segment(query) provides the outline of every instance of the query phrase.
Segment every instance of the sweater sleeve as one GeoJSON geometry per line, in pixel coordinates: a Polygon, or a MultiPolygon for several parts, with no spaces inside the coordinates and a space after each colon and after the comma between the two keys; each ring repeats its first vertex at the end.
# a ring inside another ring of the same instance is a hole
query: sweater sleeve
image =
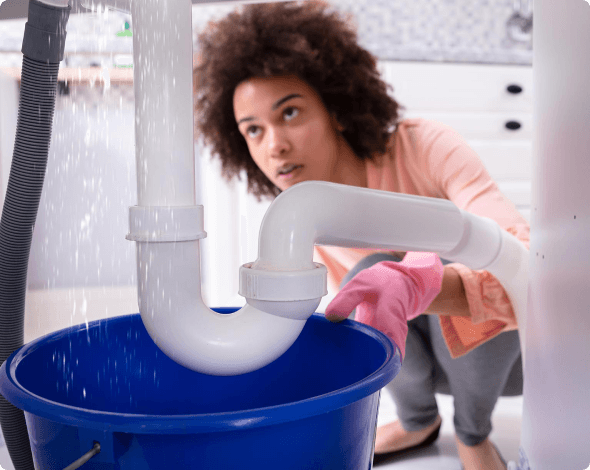
{"type": "MultiPolygon", "coordinates": [[[[446,126],[435,122],[418,140],[422,144],[421,153],[424,160],[424,168],[442,196],[450,200],[460,208],[474,214],[490,218],[496,221],[500,227],[517,237],[529,250],[529,224],[520,214],[512,202],[503,195],[476,153],[457,132],[446,126]]],[[[518,329],[515,315],[510,301],[504,289],[498,280],[488,272],[483,270],[472,270],[458,262],[447,265],[456,271],[462,279],[471,317],[439,316],[442,332],[452,358],[461,356],[503,332],[518,329]]]]}

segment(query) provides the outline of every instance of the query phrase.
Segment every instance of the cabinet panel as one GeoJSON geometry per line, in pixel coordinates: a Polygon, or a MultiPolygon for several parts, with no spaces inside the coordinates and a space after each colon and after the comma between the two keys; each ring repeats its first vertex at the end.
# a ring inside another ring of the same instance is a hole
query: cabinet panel
{"type": "Polygon", "coordinates": [[[393,62],[380,62],[379,66],[384,78],[393,88],[393,96],[410,111],[454,111],[459,112],[474,111],[478,112],[509,111],[532,112],[532,67],[484,65],[393,62]],[[520,93],[510,93],[506,88],[511,85],[516,85],[523,89],[520,93]]]}

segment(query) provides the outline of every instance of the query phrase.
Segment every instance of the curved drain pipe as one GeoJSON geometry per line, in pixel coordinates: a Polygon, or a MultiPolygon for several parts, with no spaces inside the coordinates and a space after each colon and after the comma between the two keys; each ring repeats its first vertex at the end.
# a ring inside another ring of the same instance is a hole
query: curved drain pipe
{"type": "MultiPolygon", "coordinates": [[[[165,354],[187,368],[210,375],[238,375],[259,369],[281,356],[296,340],[306,321],[319,305],[322,296],[326,294],[326,268],[319,265],[306,285],[296,286],[305,298],[290,302],[292,306],[287,315],[274,309],[270,314],[249,305],[232,314],[219,314],[209,309],[203,302],[201,295],[200,256],[199,239],[206,236],[202,229],[203,217],[203,206],[189,207],[135,207],[130,209],[130,233],[127,238],[137,242],[138,284],[138,303],[143,322],[152,339],[165,354]]],[[[279,293],[293,301],[293,293],[279,275],[277,279],[279,293]]],[[[248,280],[255,284],[256,278],[248,280]]]]}
{"type": "Polygon", "coordinates": [[[520,335],[523,340],[528,278],[528,251],[516,237],[501,229],[495,221],[460,210],[452,202],[440,199],[398,194],[331,183],[314,181],[299,183],[280,194],[267,210],[260,229],[258,260],[241,266],[239,294],[246,298],[247,306],[230,315],[214,313],[203,303],[200,290],[200,258],[198,237],[204,237],[202,208],[131,208],[132,239],[137,240],[139,305],[143,321],[153,340],[167,355],[188,368],[213,375],[234,375],[253,371],[275,360],[292,345],[309,317],[315,310],[326,293],[326,267],[312,261],[314,245],[382,248],[398,251],[427,251],[477,270],[484,269],[493,274],[505,288],[518,320],[520,335]],[[168,231],[158,231],[157,226],[168,227],[168,231]]]}

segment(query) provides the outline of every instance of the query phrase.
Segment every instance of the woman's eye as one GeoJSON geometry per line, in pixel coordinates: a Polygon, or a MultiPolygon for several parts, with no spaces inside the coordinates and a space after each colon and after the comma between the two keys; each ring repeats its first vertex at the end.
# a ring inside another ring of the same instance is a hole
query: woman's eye
{"type": "Polygon", "coordinates": [[[250,126],[246,129],[246,133],[248,137],[253,138],[257,137],[260,132],[260,128],[257,126],[250,126]]]}
{"type": "Polygon", "coordinates": [[[283,111],[283,115],[287,121],[293,119],[299,114],[299,110],[297,108],[293,107],[288,107],[283,111]]]}

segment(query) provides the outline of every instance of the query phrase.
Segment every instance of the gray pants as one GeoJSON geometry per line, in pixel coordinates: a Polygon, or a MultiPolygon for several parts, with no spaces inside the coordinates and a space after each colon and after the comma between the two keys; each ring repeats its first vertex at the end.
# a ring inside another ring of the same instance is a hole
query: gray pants
{"type": "MultiPolygon", "coordinates": [[[[433,423],[438,414],[435,392],[454,396],[454,424],[456,435],[465,445],[474,446],[485,440],[492,430],[491,415],[499,396],[521,396],[523,379],[519,337],[516,331],[502,333],[461,357],[452,359],[444,341],[437,315],[421,315],[409,322],[405,357],[399,374],[386,387],[397,407],[397,413],[403,428],[409,431],[417,431],[433,423]]],[[[341,288],[359,272],[381,261],[401,261],[400,258],[384,253],[377,253],[364,258],[347,274],[341,284],[341,288]]],[[[451,262],[442,260],[444,265],[451,262]]]]}

